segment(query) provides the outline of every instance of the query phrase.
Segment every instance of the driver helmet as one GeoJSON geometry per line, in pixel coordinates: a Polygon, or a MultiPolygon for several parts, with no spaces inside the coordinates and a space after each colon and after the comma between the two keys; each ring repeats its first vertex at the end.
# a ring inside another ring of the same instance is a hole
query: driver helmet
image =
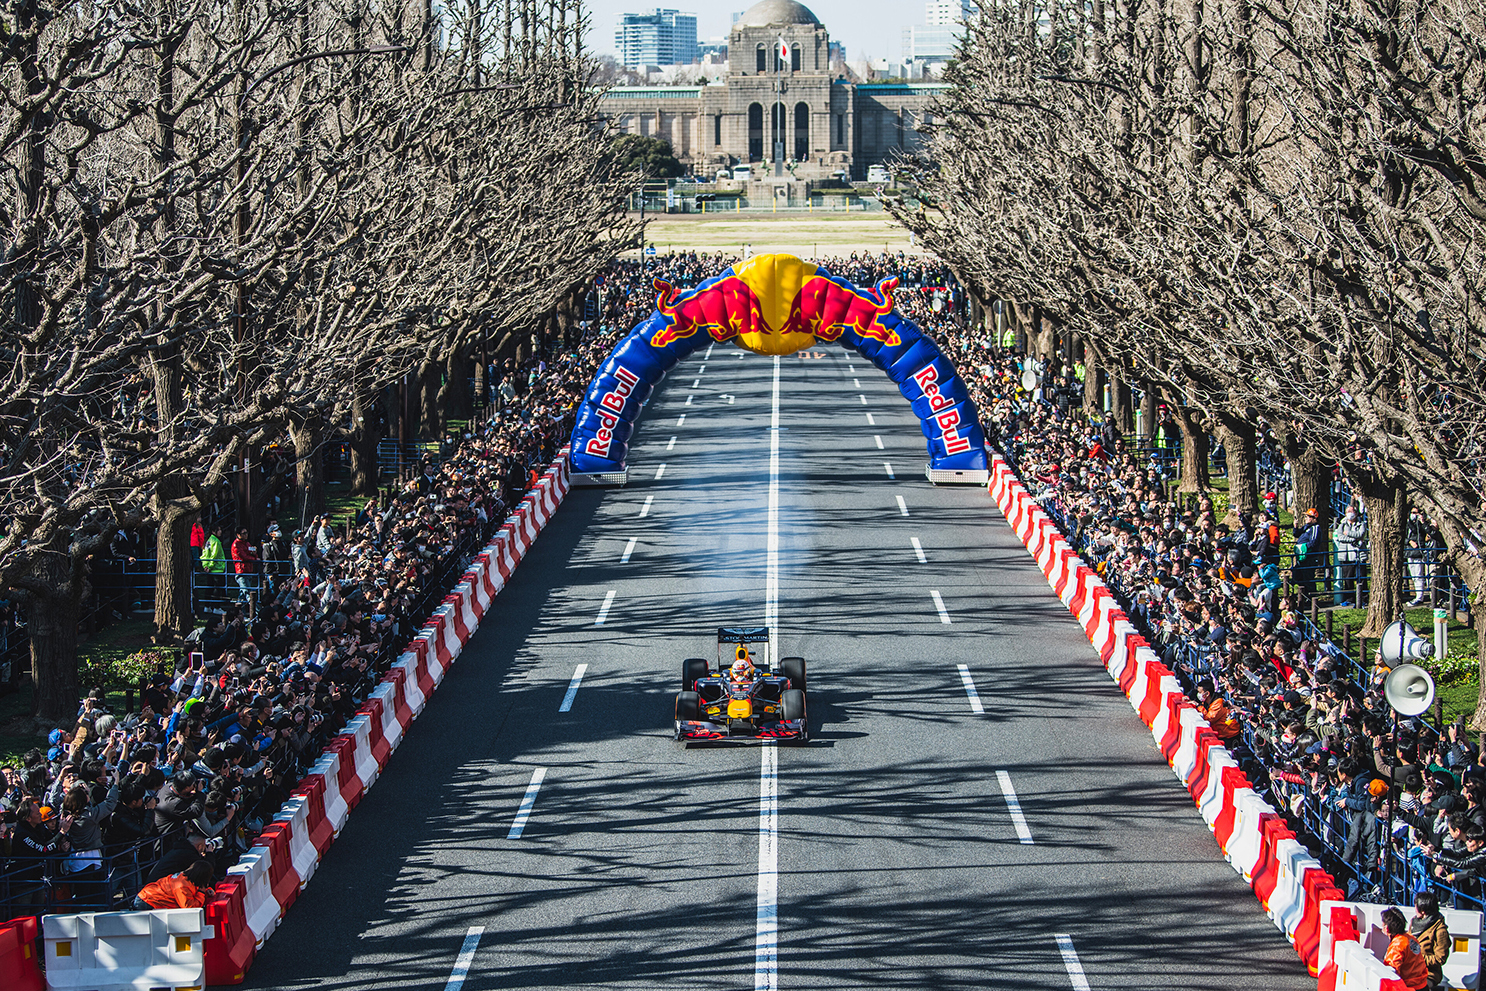
{"type": "Polygon", "coordinates": [[[753,664],[747,657],[745,650],[740,657],[731,665],[730,676],[734,682],[744,682],[753,680],[755,672],[753,664]]]}

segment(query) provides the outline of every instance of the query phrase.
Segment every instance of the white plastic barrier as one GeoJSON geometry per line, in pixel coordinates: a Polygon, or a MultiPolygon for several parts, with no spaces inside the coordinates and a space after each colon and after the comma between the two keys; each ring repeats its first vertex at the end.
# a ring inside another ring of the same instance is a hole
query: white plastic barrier
{"type": "Polygon", "coordinates": [[[275,815],[273,821],[287,823],[290,828],[290,847],[292,864],[300,880],[301,889],[308,883],[318,865],[319,857],[318,852],[309,837],[308,815],[309,801],[301,796],[291,796],[275,815]]]}
{"type": "Polygon", "coordinates": [[[86,989],[90,991],[111,991],[115,989],[198,988],[205,986],[203,915],[202,909],[177,909],[140,912],[96,913],[44,916],[43,925],[47,986],[54,989],[86,989]]]}
{"type": "Polygon", "coordinates": [[[418,679],[418,655],[412,651],[405,651],[393,666],[405,670],[405,697],[409,708],[415,717],[419,715],[425,706],[427,701],[418,679]]]}
{"type": "Polygon", "coordinates": [[[1222,784],[1222,774],[1224,767],[1238,767],[1237,762],[1227,750],[1214,747],[1209,752],[1209,771],[1205,787],[1198,803],[1199,811],[1207,825],[1212,828],[1222,811],[1224,795],[1222,784]]]}
{"type": "MultiPolygon", "coordinates": [[[[1444,975],[1449,988],[1477,990],[1481,984],[1479,968],[1482,922],[1482,912],[1442,908],[1441,913],[1453,939],[1452,953],[1443,966],[1444,975]]],[[[1321,926],[1317,966],[1324,968],[1333,958],[1335,946],[1331,931],[1332,909],[1340,907],[1350,911],[1354,919],[1361,944],[1371,955],[1380,960],[1385,954],[1390,939],[1380,917],[1389,906],[1384,904],[1334,901],[1324,901],[1320,907],[1321,926]]],[[[1398,905],[1406,919],[1412,920],[1415,914],[1411,906],[1398,905]]]]}
{"type": "Polygon", "coordinates": [[[245,883],[244,912],[247,924],[254,934],[256,944],[261,947],[277,927],[282,913],[282,908],[273,893],[270,874],[271,856],[268,847],[254,847],[240,857],[239,863],[228,869],[228,875],[240,875],[245,883]]]}
{"type": "Polygon", "coordinates": [[[1253,873],[1261,854],[1263,841],[1261,816],[1276,810],[1250,789],[1243,789],[1242,794],[1235,792],[1236,812],[1233,831],[1225,855],[1233,867],[1247,882],[1252,883],[1253,873]]]}
{"type": "Polygon", "coordinates": [[[1335,988],[1339,991],[1380,991],[1381,983],[1384,979],[1398,980],[1398,974],[1356,941],[1348,940],[1335,945],[1334,959],[1338,967],[1335,988]]]}
{"type": "Polygon", "coordinates": [[[397,685],[390,682],[382,682],[370,694],[370,698],[379,699],[382,703],[382,735],[391,751],[395,751],[401,741],[404,731],[396,710],[397,685]]]}

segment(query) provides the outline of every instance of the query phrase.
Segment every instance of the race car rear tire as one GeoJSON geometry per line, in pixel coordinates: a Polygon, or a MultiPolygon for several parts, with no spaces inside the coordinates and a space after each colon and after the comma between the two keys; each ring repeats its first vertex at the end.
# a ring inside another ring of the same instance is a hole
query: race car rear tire
{"type": "Polygon", "coordinates": [[[695,691],[697,679],[708,677],[710,673],[708,662],[704,659],[696,658],[688,658],[683,661],[682,691],[687,692],[695,691]]]}
{"type": "Polygon", "coordinates": [[[806,718],[806,706],[805,693],[798,689],[788,689],[781,694],[781,707],[783,718],[787,720],[797,720],[806,718]]]}
{"type": "Polygon", "coordinates": [[[785,657],[780,660],[779,664],[781,673],[790,679],[793,688],[798,689],[803,692],[806,688],[806,663],[804,657],[785,657]]]}
{"type": "Polygon", "coordinates": [[[682,691],[676,695],[676,721],[693,720],[701,720],[700,700],[697,693],[693,691],[682,691]]]}

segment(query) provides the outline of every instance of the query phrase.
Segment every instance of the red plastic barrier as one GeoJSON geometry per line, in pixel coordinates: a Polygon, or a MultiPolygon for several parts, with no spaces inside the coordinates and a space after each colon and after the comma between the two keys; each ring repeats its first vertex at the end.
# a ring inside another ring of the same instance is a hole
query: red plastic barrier
{"type": "Polygon", "coordinates": [[[307,799],[307,821],[309,829],[309,838],[319,855],[324,856],[334,838],[334,829],[325,812],[324,795],[326,784],[323,775],[311,774],[302,779],[291,793],[307,799]]]}
{"type": "Polygon", "coordinates": [[[231,876],[227,880],[217,885],[204,908],[205,924],[213,928],[213,938],[203,941],[206,984],[211,985],[230,985],[242,983],[255,958],[255,936],[246,923],[244,907],[245,885],[241,877],[231,876]]]}
{"type": "Polygon", "coordinates": [[[358,774],[355,750],[355,738],[347,736],[341,736],[334,739],[326,749],[337,752],[340,758],[337,784],[348,809],[352,810],[358,805],[363,792],[363,784],[358,774]]]}
{"type": "Polygon", "coordinates": [[[1080,565],[1076,572],[1074,589],[1068,603],[1068,607],[1072,615],[1076,617],[1080,615],[1087,597],[1093,584],[1100,581],[1096,572],[1084,565],[1080,565]]]}
{"type": "Polygon", "coordinates": [[[383,731],[383,704],[381,699],[371,698],[356,711],[369,717],[369,739],[372,755],[379,769],[385,767],[392,750],[383,731]]]}
{"type": "Polygon", "coordinates": [[[428,657],[429,641],[420,637],[415,637],[409,643],[406,650],[415,654],[417,658],[417,665],[416,669],[419,689],[425,700],[430,698],[436,687],[436,683],[428,664],[428,657]]]}
{"type": "Polygon", "coordinates": [[[1168,714],[1166,726],[1159,744],[1160,749],[1168,764],[1172,763],[1177,750],[1181,743],[1182,729],[1180,714],[1183,709],[1193,709],[1197,708],[1180,691],[1167,693],[1163,702],[1168,714]]]}
{"type": "Polygon", "coordinates": [[[1279,879],[1279,867],[1276,845],[1283,839],[1295,839],[1295,835],[1285,824],[1283,817],[1262,815],[1260,853],[1252,875],[1251,886],[1261,905],[1267,909],[1270,898],[1279,879]]]}
{"type": "Polygon", "coordinates": [[[464,604],[464,597],[457,592],[445,597],[444,603],[452,607],[449,617],[453,624],[455,632],[461,644],[468,643],[472,632],[463,614],[464,604]]]}
{"type": "Polygon", "coordinates": [[[1237,809],[1234,794],[1237,789],[1251,788],[1251,784],[1241,770],[1236,767],[1225,767],[1222,772],[1221,781],[1223,792],[1222,809],[1213,824],[1213,831],[1221,849],[1226,851],[1232,834],[1237,809]]]}
{"type": "Polygon", "coordinates": [[[1130,635],[1127,639],[1128,660],[1118,681],[1119,686],[1124,694],[1128,697],[1135,680],[1138,670],[1138,660],[1137,649],[1142,647],[1149,648],[1149,644],[1141,635],[1130,635]]]}
{"type": "MultiPolygon", "coordinates": [[[[1318,963],[1320,932],[1319,912],[1321,903],[1328,900],[1343,900],[1346,896],[1336,888],[1334,878],[1320,868],[1310,868],[1303,874],[1304,908],[1303,915],[1295,930],[1294,943],[1297,954],[1306,964],[1309,973],[1314,976],[1318,975],[1318,963]]],[[[1391,982],[1384,980],[1384,987],[1391,982]]]]}
{"type": "Polygon", "coordinates": [[[38,933],[38,919],[32,915],[12,919],[0,926],[0,987],[10,991],[43,991],[45,983],[35,946],[38,933]]]}
{"type": "Polygon", "coordinates": [[[1205,726],[1198,729],[1195,736],[1197,758],[1193,772],[1186,784],[1194,803],[1198,802],[1206,789],[1210,770],[1210,756],[1212,748],[1222,746],[1222,742],[1213,729],[1205,726]]]}
{"type": "Polygon", "coordinates": [[[393,668],[382,680],[387,683],[392,683],[397,687],[393,696],[395,716],[405,731],[413,723],[414,715],[407,699],[406,668],[393,668]]]}
{"type": "Polygon", "coordinates": [[[1157,712],[1165,700],[1160,680],[1172,674],[1168,667],[1158,661],[1147,664],[1147,677],[1145,694],[1137,710],[1141,719],[1148,727],[1153,724],[1157,712]]]}
{"type": "Polygon", "coordinates": [[[273,822],[264,828],[254,846],[268,847],[270,854],[269,878],[271,891],[281,910],[281,917],[295,901],[300,888],[300,878],[294,867],[290,839],[292,826],[283,822],[273,822]]]}

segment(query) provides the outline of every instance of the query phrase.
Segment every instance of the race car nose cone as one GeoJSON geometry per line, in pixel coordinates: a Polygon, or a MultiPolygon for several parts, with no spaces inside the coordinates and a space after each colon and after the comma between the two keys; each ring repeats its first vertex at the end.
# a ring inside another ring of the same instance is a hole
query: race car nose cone
{"type": "Polygon", "coordinates": [[[751,701],[747,699],[734,699],[729,701],[728,706],[728,719],[747,719],[751,717],[752,713],[751,701]]]}

